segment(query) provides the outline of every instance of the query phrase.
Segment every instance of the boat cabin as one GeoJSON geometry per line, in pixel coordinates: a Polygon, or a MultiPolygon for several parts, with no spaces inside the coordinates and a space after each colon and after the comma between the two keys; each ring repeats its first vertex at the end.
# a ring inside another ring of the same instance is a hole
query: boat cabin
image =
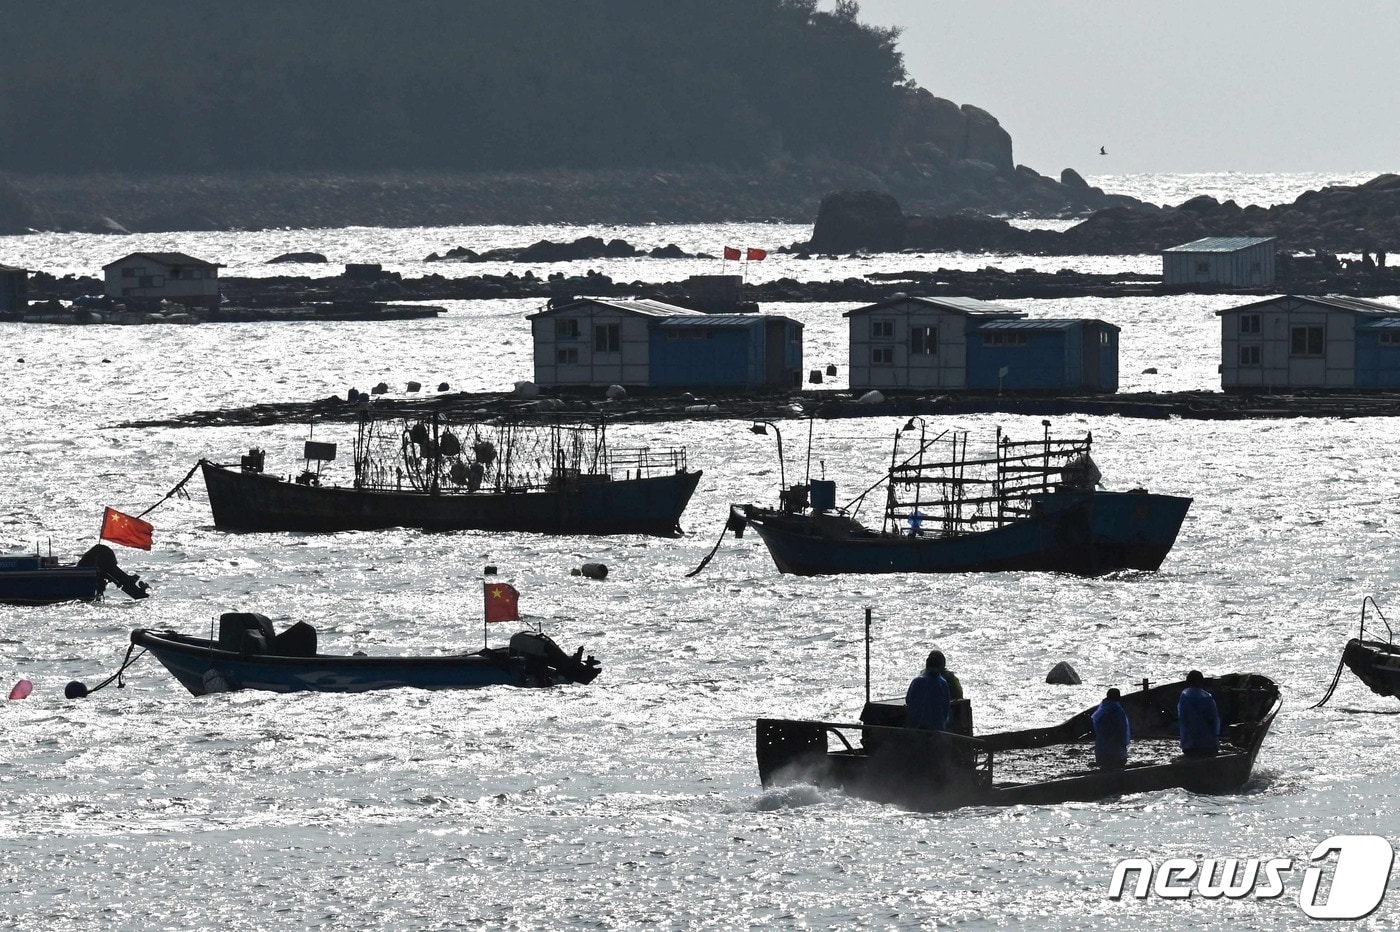
{"type": "Polygon", "coordinates": [[[218,271],[223,266],[176,252],[146,252],[132,254],[103,266],[106,295],[133,308],[155,308],[163,301],[188,307],[215,309],[221,304],[218,271]]]}
{"type": "Polygon", "coordinates": [[[1221,320],[1221,386],[1223,391],[1273,391],[1303,389],[1400,389],[1400,307],[1354,297],[1285,295],[1216,312],[1221,320]]]}
{"type": "Polygon", "coordinates": [[[1206,284],[1245,287],[1267,286],[1273,283],[1275,275],[1275,239],[1271,237],[1205,237],[1163,250],[1163,283],[1168,286],[1185,286],[1206,284]]]}

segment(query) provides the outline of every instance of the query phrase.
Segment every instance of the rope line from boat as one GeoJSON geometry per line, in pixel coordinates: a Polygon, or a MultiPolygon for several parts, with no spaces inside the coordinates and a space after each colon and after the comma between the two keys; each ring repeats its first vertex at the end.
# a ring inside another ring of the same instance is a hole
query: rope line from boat
{"type": "Polygon", "coordinates": [[[685,574],[685,578],[691,578],[703,571],[717,553],[724,540],[727,533],[732,530],[738,535],[746,523],[746,519],[735,512],[733,504],[731,505],[728,517],[714,546],[711,550],[692,571],[685,574]]]}
{"type": "Polygon", "coordinates": [[[128,645],[125,658],[117,671],[97,686],[90,688],[78,681],[71,682],[65,691],[68,698],[84,698],[106,687],[115,681],[118,688],[124,688],[125,684],[122,678],[124,672],[138,660],[147,653],[147,648],[142,648],[140,652],[133,657],[132,653],[136,646],[134,642],[128,645]]]}
{"type": "Polygon", "coordinates": [[[1339,661],[1335,674],[1331,682],[1322,698],[1310,708],[1317,709],[1325,705],[1333,695],[1338,685],[1344,667],[1345,659],[1339,661]]]}
{"type": "Polygon", "coordinates": [[[183,494],[183,489],[205,461],[202,459],[197,462],[181,480],[157,502],[135,517],[142,518],[149,514],[176,494],[183,494]]]}
{"type": "MultiPolygon", "coordinates": [[[[1368,604],[1375,610],[1376,614],[1386,626],[1389,636],[1389,640],[1393,642],[1393,633],[1388,623],[1372,596],[1367,595],[1363,599],[1359,631],[1357,641],[1365,641],[1365,635],[1366,613],[1368,604]]],[[[1339,683],[1345,663],[1345,650],[1342,658],[1339,662],[1334,676],[1323,697],[1310,708],[1315,709],[1320,708],[1326,704],[1333,695],[1339,683]]]]}

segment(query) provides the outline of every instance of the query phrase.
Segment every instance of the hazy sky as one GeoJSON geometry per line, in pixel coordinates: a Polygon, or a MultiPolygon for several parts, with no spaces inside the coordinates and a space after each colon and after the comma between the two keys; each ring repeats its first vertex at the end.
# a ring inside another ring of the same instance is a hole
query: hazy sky
{"type": "Polygon", "coordinates": [[[1130,0],[859,0],[862,22],[904,27],[900,45],[910,77],[937,96],[986,109],[1012,135],[1014,160],[1053,178],[1068,166],[1082,173],[1244,171],[1400,171],[1400,1],[1386,0],[1176,0],[1167,4],[1130,0]]]}

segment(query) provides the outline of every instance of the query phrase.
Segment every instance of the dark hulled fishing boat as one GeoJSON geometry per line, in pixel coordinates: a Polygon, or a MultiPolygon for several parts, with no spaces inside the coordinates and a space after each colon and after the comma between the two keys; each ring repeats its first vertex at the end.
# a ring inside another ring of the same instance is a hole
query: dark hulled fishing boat
{"type": "Polygon", "coordinates": [[[802,783],[838,789],[858,797],[925,810],[939,810],[971,805],[1038,805],[1095,800],[1178,787],[1198,793],[1236,793],[1247,783],[1262,743],[1282,702],[1275,682],[1256,674],[1231,674],[1207,680],[1205,686],[1215,698],[1221,719],[1220,753],[1210,757],[1185,757],[1180,754],[1177,703],[1185,682],[1151,686],[1122,695],[1122,704],[1129,717],[1132,736],[1128,765],[1118,770],[1095,767],[1091,707],[1058,725],[974,736],[904,727],[904,700],[867,702],[859,723],[758,719],[757,756],[762,786],[802,783]]]}
{"type": "Polygon", "coordinates": [[[354,692],[407,687],[432,690],[477,688],[495,685],[532,687],[591,682],[602,669],[592,656],[584,658],[581,648],[570,656],[544,634],[525,630],[512,636],[506,648],[486,648],[472,653],[408,656],[335,655],[318,653],[315,628],[300,621],[278,634],[265,616],[255,613],[226,613],[221,616],[217,638],[205,638],[168,631],[137,629],[130,634],[131,645],[148,650],[194,695],[235,690],[354,692]]]}
{"type": "Polygon", "coordinates": [[[1334,694],[1343,668],[1350,669],[1373,693],[1400,699],[1400,646],[1394,643],[1391,628],[1372,597],[1366,596],[1362,603],[1360,629],[1357,636],[1348,640],[1333,680],[1323,697],[1313,708],[1323,706],[1334,694]],[[1385,640],[1367,636],[1368,609],[1374,612],[1386,629],[1385,640]]]}
{"type": "Polygon", "coordinates": [[[1157,570],[1172,547],[1192,499],[1143,491],[1112,492],[1098,488],[1100,473],[1090,457],[1092,436],[1067,440],[1051,438],[1047,421],[1045,437],[1034,441],[1012,441],[998,430],[994,452],[981,458],[968,456],[966,431],[947,431],[926,440],[922,428],[915,452],[901,457],[900,436],[914,428],[914,419],[896,437],[892,465],[884,477],[853,502],[838,508],[834,482],[817,480],[783,489],[777,509],[747,504],[733,507],[729,526],[738,533],[750,525],[759,533],[780,572],[804,575],[855,573],[944,573],[1025,570],[1097,575],[1122,569],[1157,570]],[[865,527],[854,516],[866,494],[883,484],[887,487],[884,521],[880,531],[865,527]],[[948,446],[947,456],[932,459],[940,443],[948,446]]]}
{"type": "Polygon", "coordinates": [[[236,467],[200,460],[216,527],[240,531],[332,531],[411,527],[437,531],[460,530],[521,531],[554,534],[678,534],[680,518],[703,473],[687,469],[684,448],[610,448],[602,424],[535,424],[507,423],[450,427],[435,416],[388,427],[363,415],[355,443],[353,484],[341,486],[322,483],[322,466],[335,457],[335,444],[307,441],[305,470],[293,480],[263,473],[264,451],[253,449],[236,467]]]}
{"type": "Polygon", "coordinates": [[[75,563],[65,565],[52,556],[43,556],[38,553],[0,556],[0,604],[43,605],[71,601],[94,601],[101,598],[109,582],[116,585],[132,598],[141,599],[149,596],[149,586],[135,574],[129,574],[120,569],[112,549],[103,544],[96,544],[75,563]]]}

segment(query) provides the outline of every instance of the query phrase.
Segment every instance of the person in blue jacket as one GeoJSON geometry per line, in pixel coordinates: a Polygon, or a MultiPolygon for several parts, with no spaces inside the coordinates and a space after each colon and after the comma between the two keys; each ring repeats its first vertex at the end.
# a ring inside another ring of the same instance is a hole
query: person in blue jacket
{"type": "Polygon", "coordinates": [[[947,663],[941,651],[934,650],[928,656],[924,670],[911,681],[905,696],[906,716],[906,727],[930,730],[946,730],[951,701],[949,684],[942,674],[947,663]]]}
{"type": "Polygon", "coordinates": [[[1120,701],[1122,693],[1116,688],[1109,688],[1104,699],[1092,715],[1092,722],[1095,739],[1095,750],[1096,766],[1105,769],[1122,769],[1126,763],[1131,736],[1131,731],[1128,716],[1120,701]]]}
{"type": "Polygon", "coordinates": [[[1220,720],[1216,703],[1213,697],[1204,687],[1205,678],[1199,670],[1193,670],[1188,673],[1186,681],[1187,685],[1180,695],[1178,706],[1178,715],[1180,727],[1180,740],[1183,753],[1189,757],[1213,756],[1219,752],[1220,720]]]}

